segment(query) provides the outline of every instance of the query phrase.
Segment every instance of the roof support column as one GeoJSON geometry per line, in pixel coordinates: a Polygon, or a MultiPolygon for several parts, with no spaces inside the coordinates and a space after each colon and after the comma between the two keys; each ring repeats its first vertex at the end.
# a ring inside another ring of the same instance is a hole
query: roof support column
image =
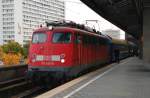
{"type": "Polygon", "coordinates": [[[143,36],[141,40],[143,40],[143,57],[144,61],[149,62],[150,64],[150,6],[146,6],[148,7],[144,7],[143,14],[143,36]]]}

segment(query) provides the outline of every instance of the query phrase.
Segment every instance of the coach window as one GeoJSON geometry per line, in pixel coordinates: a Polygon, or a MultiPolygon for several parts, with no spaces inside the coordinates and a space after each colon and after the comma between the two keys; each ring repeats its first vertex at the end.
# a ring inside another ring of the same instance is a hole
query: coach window
{"type": "Polygon", "coordinates": [[[62,33],[55,32],[53,35],[52,42],[57,43],[70,43],[71,41],[71,33],[64,33],[60,32],[62,33]]]}

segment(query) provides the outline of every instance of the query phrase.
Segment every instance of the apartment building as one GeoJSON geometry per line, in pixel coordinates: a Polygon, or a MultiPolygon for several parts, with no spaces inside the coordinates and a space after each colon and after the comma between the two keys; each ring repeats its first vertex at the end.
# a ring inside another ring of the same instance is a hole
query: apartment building
{"type": "Polygon", "coordinates": [[[0,3],[0,40],[0,44],[4,44],[11,40],[17,41],[18,42],[23,45],[24,44],[28,43],[31,39],[33,30],[39,27],[40,25],[45,23],[45,21],[52,21],[61,20],[65,18],[65,6],[63,1],[57,0],[1,0],[0,3]]]}

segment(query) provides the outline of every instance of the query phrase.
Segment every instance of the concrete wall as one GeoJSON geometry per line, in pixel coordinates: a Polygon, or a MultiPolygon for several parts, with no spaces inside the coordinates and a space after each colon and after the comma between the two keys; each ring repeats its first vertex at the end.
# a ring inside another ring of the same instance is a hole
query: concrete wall
{"type": "Polygon", "coordinates": [[[22,77],[26,77],[25,76],[27,69],[27,65],[15,65],[17,66],[7,67],[0,67],[0,82],[8,81],[11,80],[22,77]]]}
{"type": "Polygon", "coordinates": [[[150,64],[150,7],[146,7],[145,9],[144,7],[143,16],[143,57],[144,61],[149,62],[150,64]]]}

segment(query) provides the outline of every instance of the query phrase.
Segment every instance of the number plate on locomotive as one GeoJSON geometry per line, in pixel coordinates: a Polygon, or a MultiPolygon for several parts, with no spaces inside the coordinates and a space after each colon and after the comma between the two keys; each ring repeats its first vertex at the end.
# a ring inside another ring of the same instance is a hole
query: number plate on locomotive
{"type": "Polygon", "coordinates": [[[60,61],[60,56],[58,55],[52,55],[51,58],[52,61],[60,61]]]}
{"type": "Polygon", "coordinates": [[[40,61],[44,60],[44,57],[41,55],[37,55],[36,57],[36,61],[40,61]]]}

